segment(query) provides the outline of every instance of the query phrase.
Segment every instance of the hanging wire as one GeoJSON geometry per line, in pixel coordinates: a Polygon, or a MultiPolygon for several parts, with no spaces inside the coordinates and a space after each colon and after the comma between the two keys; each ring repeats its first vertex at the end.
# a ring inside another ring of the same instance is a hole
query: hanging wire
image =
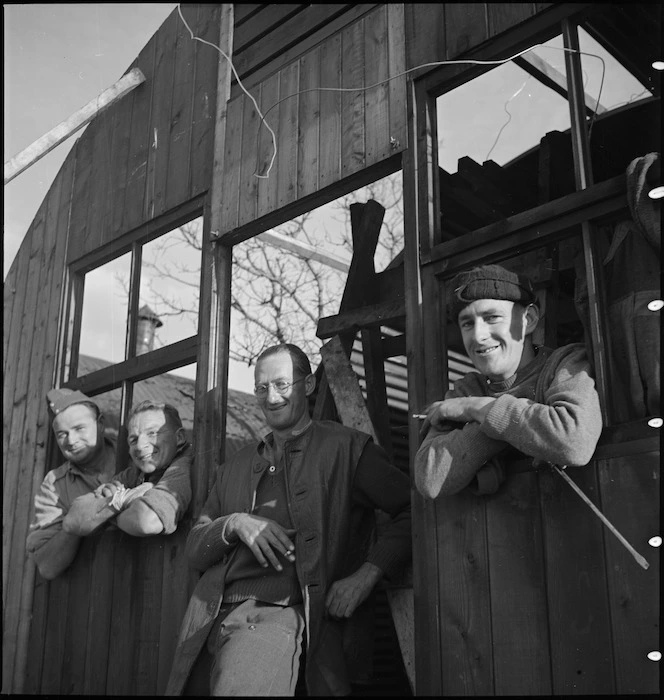
{"type": "MultiPolygon", "coordinates": [[[[282,98],[269,107],[265,114],[262,114],[254,97],[246,90],[239,77],[232,61],[221,48],[208,41],[195,36],[181,13],[180,4],[178,4],[178,12],[193,40],[197,40],[214,48],[228,61],[240,87],[252,101],[260,118],[257,134],[257,138],[264,123],[272,136],[273,150],[270,162],[264,175],[254,173],[255,178],[268,179],[277,155],[276,135],[265,119],[270,111],[286,100],[308,92],[361,92],[370,90],[420,69],[438,67],[448,65],[501,65],[511,61],[539,47],[590,56],[599,59],[602,64],[602,74],[597,99],[597,105],[599,105],[601,97],[606,69],[604,59],[596,54],[563,47],[554,47],[541,43],[535,44],[509,57],[502,59],[459,59],[428,62],[406,70],[371,85],[362,87],[343,88],[339,87],[316,87],[304,89],[282,98]]],[[[594,110],[589,125],[589,138],[598,111],[594,110]]]]}
{"type": "Polygon", "coordinates": [[[240,87],[252,101],[258,114],[261,118],[259,128],[264,122],[266,127],[269,131],[272,137],[273,145],[273,155],[266,175],[259,175],[254,173],[255,176],[261,178],[267,178],[271,169],[277,154],[276,136],[274,132],[266,121],[254,97],[246,89],[242,83],[231,58],[218,46],[211,42],[195,36],[182,14],[180,4],[177,6],[179,15],[186,28],[189,32],[192,39],[208,45],[215,49],[227,60],[240,87]]]}

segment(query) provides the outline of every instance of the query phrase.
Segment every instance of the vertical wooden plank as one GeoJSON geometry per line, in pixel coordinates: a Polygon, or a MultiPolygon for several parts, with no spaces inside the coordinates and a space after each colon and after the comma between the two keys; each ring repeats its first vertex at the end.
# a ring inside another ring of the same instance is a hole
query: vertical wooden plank
{"type": "Polygon", "coordinates": [[[238,226],[239,216],[239,196],[241,161],[243,111],[247,96],[243,95],[228,103],[226,115],[226,124],[224,150],[224,176],[221,183],[222,191],[221,204],[220,231],[215,231],[216,235],[232,230],[238,226]]]}
{"type": "MultiPolygon", "coordinates": [[[[196,40],[195,45],[195,66],[194,105],[190,161],[190,197],[195,197],[210,188],[214,150],[213,146],[214,138],[218,64],[220,60],[225,61],[215,49],[196,40]]],[[[192,28],[194,35],[218,46],[221,4],[200,4],[198,8],[197,26],[192,28]]]]}
{"type": "Polygon", "coordinates": [[[91,177],[94,142],[93,138],[97,130],[97,124],[94,120],[86,128],[76,142],[76,165],[73,194],[70,218],[69,233],[70,245],[67,259],[68,263],[77,258],[82,250],[87,250],[86,238],[87,234],[87,223],[90,191],[92,186],[91,177]]]}
{"type": "Polygon", "coordinates": [[[389,76],[387,17],[387,5],[382,5],[367,15],[364,20],[365,68],[364,82],[365,86],[381,84],[364,92],[366,135],[366,165],[368,166],[378,162],[390,155],[389,109],[389,85],[386,81],[389,76]]]}
{"type": "MultiPolygon", "coordinates": [[[[26,293],[20,310],[21,318],[17,336],[19,340],[17,351],[16,364],[10,368],[12,381],[8,382],[5,389],[13,399],[10,408],[11,421],[7,445],[4,455],[5,462],[12,470],[5,473],[8,478],[3,490],[3,580],[11,584],[9,570],[12,551],[13,531],[16,517],[26,517],[17,511],[16,504],[27,472],[31,472],[32,464],[26,464],[22,457],[23,446],[22,440],[27,408],[29,379],[31,369],[30,356],[32,347],[34,315],[40,298],[40,278],[43,272],[42,249],[46,208],[44,202],[40,208],[30,239],[31,249],[28,265],[26,293]]],[[[5,635],[9,635],[12,640],[16,632],[15,626],[10,624],[11,618],[5,618],[5,635]]],[[[6,598],[3,602],[5,615],[16,615],[16,600],[12,607],[6,598]]],[[[3,636],[5,650],[8,639],[3,636]]]]}
{"type": "Polygon", "coordinates": [[[90,583],[89,614],[87,630],[85,672],[83,683],[83,692],[87,695],[104,695],[106,691],[106,672],[108,666],[113,593],[113,573],[116,566],[124,566],[125,562],[115,559],[115,543],[118,531],[106,530],[99,534],[91,566],[90,583]]]}
{"type": "Polygon", "coordinates": [[[85,240],[78,242],[80,246],[76,252],[77,258],[98,248],[105,241],[107,224],[106,207],[110,186],[110,176],[113,148],[113,140],[115,112],[101,112],[88,127],[88,137],[92,140],[90,154],[91,162],[90,166],[87,219],[85,226],[85,240]]]}
{"type": "Polygon", "coordinates": [[[69,570],[69,588],[68,613],[65,625],[64,653],[62,660],[62,671],[59,693],[64,694],[83,694],[87,651],[86,649],[91,591],[91,570],[98,538],[94,536],[89,536],[83,539],[75,559],[69,570]]]}
{"type": "Polygon", "coordinates": [[[34,649],[42,647],[43,653],[43,663],[41,677],[41,693],[47,695],[58,695],[63,691],[61,690],[69,607],[69,591],[71,574],[71,570],[50,582],[40,579],[39,585],[45,587],[48,598],[48,606],[44,637],[38,641],[30,648],[34,649]]]}
{"type": "Polygon", "coordinates": [[[188,563],[185,553],[186,539],[190,528],[181,523],[177,531],[165,539],[161,609],[161,620],[156,695],[164,695],[173,659],[180,627],[189,599],[189,590],[188,586],[189,570],[188,563]]]}
{"type": "MultiPolygon", "coordinates": [[[[450,3],[404,3],[405,33],[406,68],[411,69],[428,62],[444,60],[447,56],[447,45],[445,31],[445,10],[450,3]]],[[[416,75],[415,71],[410,75],[416,75]]]]}
{"type": "MultiPolygon", "coordinates": [[[[29,633],[28,648],[31,663],[27,665],[23,686],[23,693],[30,695],[39,695],[42,691],[43,666],[47,633],[47,619],[49,599],[49,582],[36,575],[31,609],[32,615],[32,622],[29,633]]],[[[9,687],[2,692],[9,692],[9,687]]]]}
{"type": "MultiPolygon", "coordinates": [[[[190,157],[192,136],[195,80],[195,51],[197,42],[191,39],[189,32],[176,11],[176,29],[173,90],[171,111],[165,199],[164,209],[168,210],[187,200],[189,196],[191,162],[190,157]]],[[[197,27],[198,6],[180,5],[180,10],[190,27],[197,27]]]]}
{"type": "Polygon", "coordinates": [[[266,123],[277,135],[279,130],[279,108],[271,108],[279,101],[280,79],[280,73],[278,72],[268,78],[261,84],[260,97],[260,106],[261,112],[264,117],[264,123],[260,126],[257,153],[257,172],[265,177],[258,178],[258,193],[257,218],[277,209],[277,190],[278,178],[274,166],[268,173],[274,154],[274,149],[278,147],[268,129],[266,123]]]}
{"type": "Polygon", "coordinates": [[[490,37],[494,36],[509,29],[532,16],[535,12],[535,8],[534,3],[497,3],[491,2],[486,4],[488,15],[488,33],[490,37]]]}
{"type": "Polygon", "coordinates": [[[120,531],[116,532],[115,552],[115,560],[123,563],[114,567],[112,579],[112,611],[106,675],[106,695],[133,695],[137,693],[135,680],[134,659],[137,651],[138,621],[141,615],[139,588],[140,582],[137,576],[137,561],[140,555],[140,540],[120,531]]]}
{"type": "Polygon", "coordinates": [[[492,695],[494,691],[490,593],[487,551],[486,514],[485,503],[481,497],[474,497],[467,491],[450,497],[441,497],[435,501],[438,531],[438,556],[440,596],[443,695],[492,695]]]}
{"type": "MultiPolygon", "coordinates": [[[[257,134],[259,120],[256,108],[252,100],[246,94],[244,97],[245,103],[243,111],[242,139],[240,169],[240,184],[238,192],[239,208],[238,223],[241,225],[254,220],[256,215],[258,194],[258,184],[259,180],[256,176],[258,163],[257,157],[258,133],[257,134]]],[[[260,93],[256,93],[259,101],[260,93]]]]}
{"type": "Polygon", "coordinates": [[[389,135],[395,142],[391,142],[392,150],[397,151],[407,147],[407,112],[406,83],[407,75],[396,78],[406,70],[406,50],[405,17],[404,3],[387,3],[388,57],[388,74],[391,79],[388,85],[389,99],[389,135]]]}
{"type": "MultiPolygon", "coordinates": [[[[320,96],[320,111],[319,184],[321,188],[339,180],[341,175],[341,113],[342,93],[335,91],[321,91],[320,96]]],[[[320,48],[320,86],[329,88],[340,87],[341,65],[341,37],[338,33],[325,41],[320,48]]]]}
{"type": "MultiPolygon", "coordinates": [[[[420,113],[415,111],[419,100],[411,83],[411,88],[407,93],[407,122],[409,146],[403,154],[404,250],[404,286],[406,310],[406,341],[408,376],[408,412],[421,412],[427,399],[427,380],[433,394],[442,395],[444,387],[440,385],[438,369],[430,376],[426,375],[425,356],[425,330],[437,332],[438,324],[424,323],[422,298],[433,300],[432,318],[438,318],[436,307],[438,297],[436,288],[427,295],[423,285],[423,271],[420,266],[420,237],[427,224],[422,220],[419,199],[423,194],[420,190],[421,155],[418,141],[414,136],[420,132],[420,113]]],[[[434,501],[424,498],[411,486],[413,549],[413,579],[415,626],[415,671],[416,675],[415,692],[420,695],[440,695],[443,687],[441,669],[440,599],[437,512],[434,501]]],[[[420,442],[418,421],[409,418],[409,456],[411,466],[420,442]]]]}
{"type": "Polygon", "coordinates": [[[140,616],[136,621],[138,628],[137,644],[134,651],[134,661],[133,686],[137,695],[155,695],[158,675],[161,604],[163,573],[164,536],[159,535],[140,540],[138,547],[139,557],[137,565],[137,590],[139,597],[140,616]]]}
{"type": "Polygon", "coordinates": [[[148,154],[152,137],[151,116],[152,93],[154,81],[156,40],[152,39],[141,52],[134,65],[140,69],[146,77],[146,82],[133,91],[134,98],[132,108],[125,192],[121,223],[117,229],[126,232],[137,227],[143,220],[145,185],[147,177],[148,154]]]}
{"type": "MultiPolygon", "coordinates": [[[[16,381],[16,373],[21,349],[20,338],[25,300],[27,292],[32,246],[32,239],[34,235],[34,221],[22,242],[16,259],[15,276],[11,288],[9,280],[5,282],[5,294],[10,293],[13,297],[11,317],[11,322],[5,336],[7,347],[4,358],[3,415],[3,475],[10,465],[7,459],[7,453],[11,432],[12,409],[14,398],[13,392],[16,381]]],[[[3,508],[3,514],[8,514],[7,510],[3,508]]],[[[5,316],[5,323],[9,320],[5,316]]],[[[8,487],[5,481],[5,489],[8,487]]]]}
{"type": "Polygon", "coordinates": [[[538,478],[535,472],[512,474],[497,494],[486,497],[489,573],[491,585],[491,608],[495,681],[495,695],[521,696],[551,695],[552,691],[547,613],[545,565],[543,553],[538,478]]]}
{"type": "Polygon", "coordinates": [[[153,77],[152,100],[150,115],[150,128],[143,216],[143,220],[148,221],[163,213],[166,207],[166,183],[168,171],[168,159],[170,144],[170,124],[174,74],[175,44],[177,33],[177,23],[181,22],[178,13],[173,10],[156,35],[155,66],[153,77]]]}
{"type": "Polygon", "coordinates": [[[488,38],[486,3],[446,3],[445,12],[446,58],[451,59],[464,53],[488,38]]]}
{"type": "Polygon", "coordinates": [[[60,296],[52,293],[60,280],[64,256],[61,251],[66,246],[66,236],[58,237],[59,213],[63,191],[67,192],[68,188],[64,179],[58,175],[44,201],[46,209],[41,253],[42,257],[40,281],[41,297],[33,314],[32,342],[24,424],[19,428],[21,433],[21,454],[18,464],[19,489],[13,504],[14,512],[12,536],[12,558],[9,566],[13,574],[10,578],[7,594],[7,601],[11,598],[12,582],[17,588],[19,617],[16,632],[16,658],[14,662],[14,690],[22,693],[23,677],[27,660],[26,656],[35,570],[34,564],[26,557],[25,543],[33,510],[33,496],[40,484],[44,471],[49,430],[49,424],[44,398],[52,379],[52,337],[48,334],[53,326],[52,319],[58,317],[60,296]]]}
{"type": "Polygon", "coordinates": [[[304,197],[318,190],[319,152],[320,104],[320,92],[314,88],[320,87],[320,48],[316,47],[300,58],[300,100],[298,118],[299,131],[297,161],[297,198],[304,197]]]}
{"type": "MultiPolygon", "coordinates": [[[[342,144],[341,157],[342,177],[346,177],[364,167],[366,155],[364,93],[361,89],[356,92],[342,92],[342,111],[341,126],[342,144]]],[[[342,31],[342,88],[364,88],[364,20],[361,19],[342,31]]]]}
{"type": "MultiPolygon", "coordinates": [[[[130,149],[135,99],[134,90],[122,101],[122,109],[118,111],[116,118],[116,131],[114,136],[109,188],[110,208],[108,215],[108,239],[114,238],[123,233],[124,209],[128,184],[130,177],[129,167],[130,163],[130,149]]],[[[143,86],[143,90],[149,92],[150,88],[143,86]]]]}
{"type": "Polygon", "coordinates": [[[299,97],[298,127],[299,125],[297,173],[297,197],[301,198],[318,190],[319,156],[320,98],[321,93],[317,90],[305,92],[314,88],[320,87],[320,49],[317,47],[300,58],[299,90],[304,91],[299,97]]]}
{"type": "Polygon", "coordinates": [[[297,192],[298,134],[298,114],[299,96],[297,95],[299,83],[299,61],[295,61],[281,70],[280,83],[280,100],[285,100],[279,104],[279,130],[277,134],[277,145],[278,151],[275,166],[278,179],[277,190],[278,206],[281,207],[296,200],[297,192]]]}
{"type": "Polygon", "coordinates": [[[610,604],[613,645],[615,656],[616,693],[623,695],[641,695],[660,693],[658,663],[647,659],[648,652],[661,650],[659,632],[660,606],[660,548],[649,546],[648,540],[661,532],[660,509],[660,453],[656,452],[602,461],[598,465],[603,513],[635,549],[644,556],[650,565],[649,570],[642,570],[619,540],[609,533],[605,535],[609,600],[610,604]]]}
{"type": "MultiPolygon", "coordinates": [[[[583,501],[561,477],[551,471],[541,473],[540,478],[546,563],[553,687],[553,694],[615,694],[614,665],[610,632],[602,524],[583,501]]],[[[596,467],[592,464],[583,468],[568,470],[568,474],[593,501],[598,500],[596,467]]]]}

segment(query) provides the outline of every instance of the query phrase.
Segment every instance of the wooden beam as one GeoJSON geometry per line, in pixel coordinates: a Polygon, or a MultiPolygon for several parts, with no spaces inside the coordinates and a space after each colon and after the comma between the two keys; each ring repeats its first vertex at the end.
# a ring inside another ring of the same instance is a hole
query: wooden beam
{"type": "Polygon", "coordinates": [[[366,327],[373,327],[381,325],[388,325],[393,321],[402,319],[407,314],[404,299],[398,299],[358,308],[343,312],[335,316],[325,317],[319,319],[316,336],[320,338],[325,338],[366,327]]]}
{"type": "Polygon", "coordinates": [[[271,230],[269,230],[256,237],[264,241],[269,244],[296,254],[308,259],[315,260],[343,272],[348,272],[350,268],[350,262],[330,253],[326,253],[306,243],[271,230]]]}
{"type": "Polygon", "coordinates": [[[104,91],[97,97],[45,134],[4,164],[4,181],[5,185],[91,121],[95,117],[146,80],[140,69],[133,68],[112,86],[104,91]]]}
{"type": "MultiPolygon", "coordinates": [[[[555,68],[550,64],[535,53],[530,52],[514,59],[513,62],[545,85],[564,97],[565,99],[569,99],[569,90],[566,76],[555,68]]],[[[585,106],[588,111],[600,114],[608,110],[597,101],[597,100],[587,93],[584,92],[585,106]]]]}

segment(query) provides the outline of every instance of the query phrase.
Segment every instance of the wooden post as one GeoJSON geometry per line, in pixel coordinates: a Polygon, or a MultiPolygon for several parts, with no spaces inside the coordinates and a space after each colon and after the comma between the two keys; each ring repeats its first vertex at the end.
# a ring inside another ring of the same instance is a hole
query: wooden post
{"type": "Polygon", "coordinates": [[[133,68],[112,86],[104,91],[97,97],[45,134],[4,164],[4,181],[5,185],[91,121],[95,117],[145,81],[145,77],[139,68],[133,68]]]}
{"type": "MultiPolygon", "coordinates": [[[[196,462],[203,467],[193,471],[193,516],[198,516],[209,491],[209,479],[224,454],[229,353],[232,248],[218,244],[221,221],[222,203],[221,199],[224,164],[227,105],[229,99],[232,73],[229,63],[220,53],[218,67],[216,110],[214,133],[214,155],[210,193],[208,200],[209,214],[203,220],[210,223],[204,230],[199,319],[200,336],[199,365],[196,382],[196,393],[201,399],[195,415],[196,462]]],[[[233,5],[226,3],[221,6],[220,31],[220,47],[229,57],[232,52],[234,20],[233,5]]]]}

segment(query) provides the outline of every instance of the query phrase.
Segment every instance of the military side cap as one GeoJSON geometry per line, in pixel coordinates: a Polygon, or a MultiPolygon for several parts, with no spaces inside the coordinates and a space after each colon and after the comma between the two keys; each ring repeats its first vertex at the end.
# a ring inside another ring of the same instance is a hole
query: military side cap
{"type": "Polygon", "coordinates": [[[47,393],[47,398],[48,408],[54,417],[70,406],[75,404],[89,402],[98,405],[95,401],[78,390],[74,390],[67,388],[62,388],[58,389],[53,389],[47,393]]]}

